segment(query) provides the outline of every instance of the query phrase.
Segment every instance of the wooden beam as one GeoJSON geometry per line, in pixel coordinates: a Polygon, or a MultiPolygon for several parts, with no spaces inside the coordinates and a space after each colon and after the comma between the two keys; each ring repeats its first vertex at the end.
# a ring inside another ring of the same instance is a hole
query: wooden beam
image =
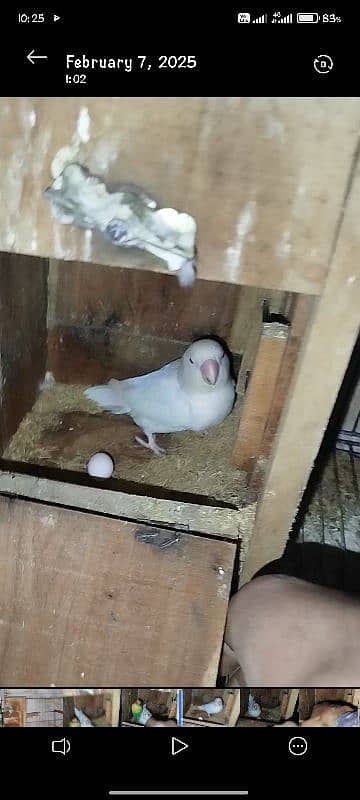
{"type": "Polygon", "coordinates": [[[352,701],[354,705],[360,706],[360,689],[354,689],[353,692],[353,697],[352,701]]]}
{"type": "Polygon", "coordinates": [[[246,392],[239,429],[232,456],[232,463],[241,470],[251,473],[260,454],[260,448],[268,421],[280,368],[288,337],[288,329],[286,325],[275,322],[263,324],[261,339],[253,372],[246,392]]]}
{"type": "Polygon", "coordinates": [[[359,155],[358,151],[344,201],[344,209],[337,228],[327,279],[322,296],[316,300],[310,324],[301,348],[267,472],[266,481],[257,509],[255,526],[242,576],[242,583],[246,583],[263,565],[281,556],[304,489],[318,451],[358,334],[360,301],[360,230],[358,224],[360,205],[360,186],[359,155]]]}
{"type": "Polygon", "coordinates": [[[277,376],[276,385],[273,394],[269,411],[258,452],[258,457],[249,481],[249,501],[257,499],[264,483],[267,465],[277,433],[282,411],[285,405],[298,356],[314,304],[314,297],[305,295],[294,295],[290,314],[291,324],[277,376]]]}
{"type": "Polygon", "coordinates": [[[283,691],[281,705],[280,718],[287,720],[293,716],[294,712],[299,696],[299,689],[288,689],[283,691]]]}
{"type": "Polygon", "coordinates": [[[120,703],[121,689],[112,689],[111,692],[112,696],[111,711],[111,723],[112,727],[118,727],[120,720],[120,703]]]}
{"type": "Polygon", "coordinates": [[[317,294],[321,291],[329,259],[332,232],[337,221],[360,124],[359,98],[311,98],[183,97],[113,98],[25,98],[2,99],[0,184],[7,200],[0,221],[0,248],[71,261],[81,260],[112,265],[159,271],[166,271],[162,262],[146,253],[115,247],[100,236],[86,237],[85,232],[53,219],[42,192],[51,181],[51,164],[59,151],[71,147],[72,159],[79,160],[113,184],[131,180],[154,194],[162,205],[191,213],[198,223],[199,278],[317,294]],[[88,119],[88,136],[80,143],[79,122],[88,119]]]}
{"type": "Polygon", "coordinates": [[[233,689],[233,701],[229,713],[227,720],[227,725],[230,727],[235,727],[237,722],[240,715],[240,704],[241,700],[240,693],[241,689],[233,689]]]}
{"type": "Polygon", "coordinates": [[[315,688],[301,688],[299,696],[299,721],[300,723],[310,717],[313,707],[315,703],[315,688]]]}
{"type": "Polygon", "coordinates": [[[173,527],[177,530],[192,531],[210,536],[236,540],[241,539],[247,542],[251,533],[256,507],[250,506],[238,510],[166,500],[116,491],[35,477],[35,476],[0,470],[0,494],[23,497],[48,503],[91,511],[124,519],[173,527]]]}

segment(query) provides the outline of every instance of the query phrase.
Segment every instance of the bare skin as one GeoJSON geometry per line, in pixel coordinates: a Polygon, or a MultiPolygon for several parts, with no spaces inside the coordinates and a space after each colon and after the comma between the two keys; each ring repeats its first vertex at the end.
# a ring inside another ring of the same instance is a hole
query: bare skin
{"type": "Polygon", "coordinates": [[[145,727],[177,727],[177,724],[175,720],[168,720],[164,721],[160,720],[157,720],[153,718],[150,718],[148,722],[146,723],[145,727]]]}
{"type": "Polygon", "coordinates": [[[342,705],[329,703],[316,704],[313,708],[310,718],[302,722],[300,727],[336,727],[336,721],[340,715],[355,711],[354,707],[346,704],[342,705]]]}
{"type": "Polygon", "coordinates": [[[360,598],[284,575],[265,575],[255,579],[243,587],[231,600],[228,613],[222,669],[222,674],[229,676],[227,686],[266,686],[271,687],[294,686],[356,686],[359,680],[360,664],[360,598]]]}

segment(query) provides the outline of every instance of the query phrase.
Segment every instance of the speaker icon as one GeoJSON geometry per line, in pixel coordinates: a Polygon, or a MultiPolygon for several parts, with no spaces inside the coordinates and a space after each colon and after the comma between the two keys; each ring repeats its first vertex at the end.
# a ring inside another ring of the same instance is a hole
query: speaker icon
{"type": "Polygon", "coordinates": [[[69,752],[71,747],[70,742],[68,739],[64,738],[59,740],[54,740],[52,741],[51,746],[52,752],[56,753],[60,753],[64,755],[65,755],[69,752]]]}

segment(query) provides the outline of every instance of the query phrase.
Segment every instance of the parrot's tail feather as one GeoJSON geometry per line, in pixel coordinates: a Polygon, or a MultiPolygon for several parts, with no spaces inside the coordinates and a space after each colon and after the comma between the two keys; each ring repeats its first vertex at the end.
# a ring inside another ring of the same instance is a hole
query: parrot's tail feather
{"type": "Polygon", "coordinates": [[[83,392],[87,399],[95,403],[105,410],[111,411],[114,414],[124,414],[129,413],[129,409],[118,402],[120,398],[115,396],[114,390],[107,385],[100,385],[96,386],[93,386],[83,392]]]}

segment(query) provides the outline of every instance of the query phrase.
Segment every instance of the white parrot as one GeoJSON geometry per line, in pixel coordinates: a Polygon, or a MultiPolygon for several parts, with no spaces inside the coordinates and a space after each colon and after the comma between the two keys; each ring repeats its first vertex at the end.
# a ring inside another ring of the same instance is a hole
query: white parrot
{"type": "Polygon", "coordinates": [[[104,409],[115,414],[129,414],[137,425],[144,431],[148,441],[136,436],[137,442],[159,455],[165,452],[156,443],[154,434],[189,430],[201,432],[223,421],[233,408],[235,397],[235,383],[230,373],[230,364],[228,356],[219,342],[211,338],[198,340],[188,347],[181,358],[167,364],[155,371],[144,375],[120,381],[112,379],[105,385],[93,386],[84,392],[86,397],[104,409]]]}
{"type": "Polygon", "coordinates": [[[139,721],[138,719],[139,724],[144,725],[149,721],[152,716],[151,712],[149,710],[146,705],[144,703],[143,708],[141,714],[139,717],[139,721]]]}
{"type": "Polygon", "coordinates": [[[205,712],[210,716],[211,715],[220,713],[223,709],[224,705],[223,701],[219,696],[213,700],[206,703],[198,706],[199,709],[205,712]]]}
{"type": "Polygon", "coordinates": [[[255,719],[260,717],[261,715],[261,709],[260,705],[256,702],[252,694],[250,692],[249,696],[248,705],[248,716],[255,719]]]}

